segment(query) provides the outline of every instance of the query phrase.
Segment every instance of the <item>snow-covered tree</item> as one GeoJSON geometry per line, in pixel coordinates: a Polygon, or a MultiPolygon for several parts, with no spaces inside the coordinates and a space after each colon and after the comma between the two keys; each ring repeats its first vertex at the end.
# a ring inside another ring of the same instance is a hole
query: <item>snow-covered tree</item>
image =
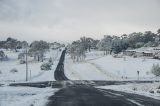
{"type": "Polygon", "coordinates": [[[153,64],[151,71],[155,76],[160,76],[160,68],[159,64],[153,64]]]}
{"type": "Polygon", "coordinates": [[[8,58],[6,54],[5,56],[5,54],[1,49],[0,51],[0,60],[3,61],[1,60],[6,60],[8,58]]]}
{"type": "Polygon", "coordinates": [[[53,66],[49,63],[43,63],[41,66],[41,70],[45,70],[46,71],[51,70],[51,66],[53,66]]]}
{"type": "Polygon", "coordinates": [[[73,59],[74,63],[76,61],[81,61],[85,59],[85,53],[86,49],[84,44],[79,40],[78,41],[74,41],[70,46],[69,44],[67,49],[69,53],[70,54],[72,59],[73,59]]]}
{"type": "Polygon", "coordinates": [[[36,58],[39,62],[40,60],[43,61],[44,59],[44,55],[47,50],[49,50],[49,46],[47,42],[40,40],[42,41],[36,41],[32,42],[30,46],[29,53],[33,55],[35,60],[36,58]]]}
{"type": "Polygon", "coordinates": [[[110,54],[111,53],[112,45],[112,37],[108,35],[107,36],[103,36],[105,37],[97,44],[98,49],[101,50],[105,51],[107,55],[109,53],[110,54]]]}
{"type": "Polygon", "coordinates": [[[8,37],[10,38],[7,38],[5,45],[5,48],[8,49],[9,49],[17,51],[16,49],[18,42],[16,39],[12,38],[8,37]]]}
{"type": "Polygon", "coordinates": [[[2,51],[0,51],[0,60],[1,60],[5,57],[5,53],[2,51]]]}

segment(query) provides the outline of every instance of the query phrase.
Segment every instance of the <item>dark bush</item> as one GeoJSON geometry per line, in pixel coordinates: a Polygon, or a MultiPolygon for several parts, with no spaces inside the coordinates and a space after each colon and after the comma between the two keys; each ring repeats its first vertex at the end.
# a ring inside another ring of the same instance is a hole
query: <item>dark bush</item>
{"type": "Polygon", "coordinates": [[[41,65],[41,70],[45,70],[46,71],[51,70],[51,64],[49,63],[45,63],[41,65]]]}

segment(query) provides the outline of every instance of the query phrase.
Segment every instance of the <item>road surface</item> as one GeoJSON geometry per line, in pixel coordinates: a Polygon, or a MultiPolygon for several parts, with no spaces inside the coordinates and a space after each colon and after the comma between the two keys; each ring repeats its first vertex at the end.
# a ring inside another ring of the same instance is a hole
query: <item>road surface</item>
{"type": "Polygon", "coordinates": [[[147,97],[134,94],[132,94],[121,92],[110,90],[98,89],[93,87],[89,87],[84,85],[82,86],[72,86],[64,88],[55,93],[56,94],[50,97],[49,96],[49,101],[47,105],[45,106],[160,106],[160,101],[152,98],[147,97]]]}

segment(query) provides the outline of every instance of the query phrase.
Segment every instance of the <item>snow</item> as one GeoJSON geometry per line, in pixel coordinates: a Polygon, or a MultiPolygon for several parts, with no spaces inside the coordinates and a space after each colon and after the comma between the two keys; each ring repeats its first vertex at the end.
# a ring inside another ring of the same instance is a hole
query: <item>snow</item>
{"type": "MultiPolygon", "coordinates": [[[[92,51],[86,53],[86,57],[85,61],[77,62],[73,62],[68,54],[66,57],[64,66],[65,74],[69,79],[73,80],[136,80],[137,78],[137,71],[140,71],[140,80],[151,80],[155,79],[154,75],[150,73],[150,71],[153,65],[159,63],[160,65],[160,60],[151,59],[137,58],[127,57],[127,56],[123,58],[115,58],[111,55],[105,56],[103,51],[92,51]],[[123,79],[122,78],[123,75],[123,79]]],[[[6,84],[5,86],[1,86],[0,89],[0,106],[29,106],[34,103],[34,106],[42,106],[46,104],[47,102],[47,98],[52,95],[59,89],[48,88],[44,88],[22,87],[12,87],[6,86],[7,84],[5,83],[18,82],[24,82],[25,80],[25,64],[20,64],[18,60],[17,59],[18,55],[20,52],[17,53],[12,51],[4,50],[7,55],[8,55],[9,59],[8,61],[0,61],[0,69],[2,73],[1,75],[0,73],[0,83],[2,83],[6,84]],[[11,73],[10,70],[14,68],[15,68],[19,71],[16,73],[11,73]]],[[[57,50],[53,50],[45,54],[46,58],[44,62],[47,62],[50,57],[54,59],[54,65],[52,66],[52,70],[48,71],[42,71],[41,72],[40,67],[43,62],[37,62],[33,61],[33,58],[29,57],[29,70],[31,70],[31,77],[29,81],[29,82],[46,81],[53,81],[54,79],[54,72],[56,67],[58,63],[61,52],[57,50]]],[[[160,98],[160,94],[158,93],[159,89],[157,89],[160,85],[159,83],[154,83],[152,84],[135,84],[119,85],[107,86],[99,87],[99,88],[116,90],[123,91],[131,93],[135,93],[149,96],[157,98],[160,98]],[[156,93],[153,94],[148,92],[152,90],[156,93]],[[136,87],[137,91],[132,89],[136,87]]]]}
{"type": "Polygon", "coordinates": [[[103,52],[101,51],[97,51],[99,52],[93,51],[95,52],[90,52],[86,54],[87,58],[86,56],[86,61],[79,62],[75,62],[75,63],[68,57],[66,58],[65,63],[64,70],[65,68],[65,74],[69,79],[76,80],[105,80],[116,79],[119,77],[117,76],[113,76],[112,73],[107,72],[103,70],[100,69],[102,68],[95,66],[96,65],[90,63],[90,61],[97,59],[99,59],[103,57],[103,52]]]}
{"type": "Polygon", "coordinates": [[[60,89],[46,88],[41,88],[25,87],[0,87],[0,106],[31,106],[31,104],[35,106],[43,106],[49,101],[47,100],[49,96],[52,96],[55,92],[59,90],[60,89]]]}
{"type": "Polygon", "coordinates": [[[132,57],[127,56],[120,58],[114,58],[114,57],[110,55],[105,56],[104,57],[103,52],[99,51],[98,52],[94,51],[86,54],[86,60],[81,62],[73,62],[68,55],[67,59],[66,57],[65,64],[65,73],[67,77],[73,80],[137,80],[138,78],[137,71],[139,71],[139,79],[142,80],[153,80],[157,78],[151,73],[151,69],[154,63],[155,64],[160,64],[160,61],[155,59],[134,58],[132,57]]]}
{"type": "MultiPolygon", "coordinates": [[[[8,61],[0,61],[0,69],[2,73],[0,75],[0,85],[3,84],[5,85],[0,86],[0,106],[32,106],[30,105],[39,106],[43,106],[49,101],[47,100],[49,96],[54,95],[54,92],[58,91],[60,89],[47,88],[43,88],[25,87],[12,87],[8,86],[8,83],[16,82],[25,82],[26,68],[25,64],[20,64],[18,59],[18,54],[22,52],[24,50],[20,50],[20,52],[16,52],[8,50],[3,50],[7,55],[9,59],[8,61]],[[14,68],[18,70],[19,71],[15,73],[11,73],[10,70],[14,68]]],[[[52,58],[54,61],[54,65],[52,65],[52,70],[48,71],[42,71],[40,68],[41,64],[43,64],[43,62],[37,62],[35,60],[34,62],[32,57],[28,57],[28,61],[29,71],[32,70],[31,71],[31,77],[29,78],[29,82],[46,81],[54,81],[54,71],[58,63],[60,55],[61,55],[61,51],[57,50],[51,50],[45,54],[45,60],[44,62],[47,62],[49,58],[52,58]]],[[[30,71],[29,73],[29,77],[30,75],[30,71]]]]}
{"type": "Polygon", "coordinates": [[[151,97],[156,99],[160,99],[160,93],[156,92],[159,91],[160,91],[160,83],[158,82],[154,82],[156,83],[148,83],[134,84],[119,85],[102,86],[100,86],[96,88],[109,89],[118,91],[122,91],[124,92],[137,94],[146,96],[151,97]],[[154,91],[154,93],[150,93],[150,91],[154,91]]]}
{"type": "MultiPolygon", "coordinates": [[[[21,52],[17,52],[6,50],[4,50],[5,54],[8,56],[9,60],[7,61],[1,61],[0,64],[0,69],[2,73],[0,75],[0,80],[1,84],[3,82],[16,82],[25,81],[26,76],[25,72],[26,74],[26,65],[24,64],[20,64],[18,58],[17,60],[18,56],[18,54],[21,52]],[[19,71],[15,73],[11,73],[10,70],[15,68],[19,71]]],[[[41,64],[43,64],[43,62],[38,62],[34,61],[33,62],[33,58],[29,57],[29,63],[28,61],[29,71],[29,78],[31,75],[30,81],[43,81],[54,80],[54,71],[57,65],[59,57],[60,57],[61,52],[56,50],[48,52],[46,54],[46,61],[43,61],[46,62],[47,62],[50,57],[54,59],[55,61],[54,60],[54,65],[52,66],[52,70],[50,71],[44,71],[40,69],[41,64]]]]}
{"type": "Polygon", "coordinates": [[[147,79],[154,78],[154,76],[155,75],[151,74],[151,69],[153,65],[154,64],[158,64],[156,63],[160,64],[160,61],[159,60],[151,59],[145,59],[144,61],[144,58],[134,58],[130,57],[120,58],[115,58],[110,55],[107,56],[96,60],[91,61],[90,63],[97,65],[99,67],[106,72],[113,73],[111,74],[118,75],[120,77],[127,77],[129,79],[137,79],[137,71],[141,72],[140,73],[139,75],[140,79],[147,79]]]}

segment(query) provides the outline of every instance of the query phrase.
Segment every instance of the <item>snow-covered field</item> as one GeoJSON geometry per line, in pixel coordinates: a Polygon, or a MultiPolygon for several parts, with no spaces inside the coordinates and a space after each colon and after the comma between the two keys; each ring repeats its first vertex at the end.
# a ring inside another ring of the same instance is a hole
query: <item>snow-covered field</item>
{"type": "MultiPolygon", "coordinates": [[[[25,81],[26,76],[25,72],[26,74],[26,65],[24,64],[20,64],[19,60],[17,59],[20,52],[17,52],[9,51],[6,50],[4,51],[7,56],[8,56],[9,60],[7,61],[0,61],[0,72],[1,70],[0,79],[0,83],[7,82],[16,82],[25,81]],[[19,71],[14,73],[13,73],[9,71],[13,70],[11,69],[16,69],[19,71]]],[[[46,58],[45,56],[46,60],[44,62],[49,61],[47,60],[51,57],[55,59],[54,65],[52,66],[52,70],[48,71],[44,71],[40,69],[41,64],[43,64],[43,62],[38,62],[34,61],[33,62],[33,57],[29,57],[28,67],[29,65],[29,76],[30,81],[41,81],[54,80],[54,71],[57,65],[59,57],[61,53],[61,52],[54,50],[56,51],[53,51],[46,53],[46,58]]]]}
{"type": "MultiPolygon", "coordinates": [[[[2,86],[0,86],[0,106],[44,106],[48,101],[47,102],[48,97],[54,94],[58,89],[48,88],[43,88],[25,87],[12,87],[6,86],[8,84],[6,83],[19,82],[24,82],[25,80],[26,72],[26,68],[25,64],[20,64],[18,58],[18,54],[21,52],[16,52],[4,50],[5,54],[7,54],[7,55],[9,59],[8,61],[0,61],[0,68],[1,72],[0,77],[0,83],[6,84],[6,85],[2,86]],[[12,70],[14,68],[18,70],[19,71],[14,73],[10,72],[11,68],[12,70]]],[[[29,62],[28,67],[29,65],[29,72],[31,69],[31,78],[29,78],[29,82],[44,81],[53,81],[54,79],[54,71],[56,67],[59,60],[60,54],[61,56],[61,51],[60,51],[54,50],[56,51],[51,51],[46,53],[45,56],[46,60],[44,62],[47,62],[50,57],[54,59],[54,65],[52,66],[52,70],[48,71],[44,71],[40,69],[41,64],[43,64],[43,62],[40,62],[33,61],[33,58],[29,57],[29,62]]],[[[30,72],[29,75],[30,77],[30,72]]]]}
{"type": "Polygon", "coordinates": [[[120,58],[115,58],[110,55],[108,56],[107,56],[103,58],[91,61],[90,63],[94,64],[94,65],[99,67],[106,72],[113,73],[111,74],[118,75],[120,77],[127,77],[129,79],[137,79],[137,71],[141,72],[139,74],[140,79],[153,78],[154,78],[154,76],[151,72],[151,67],[152,69],[153,64],[157,64],[158,62],[160,65],[160,61],[159,60],[151,59],[145,59],[144,61],[144,58],[134,58],[130,57],[120,58]]]}
{"type": "Polygon", "coordinates": [[[146,96],[155,98],[156,99],[160,99],[160,83],[154,82],[156,83],[149,83],[135,84],[118,85],[104,86],[96,87],[99,88],[106,89],[110,89],[118,91],[121,91],[129,93],[133,93],[146,96]]]}
{"type": "Polygon", "coordinates": [[[45,106],[45,104],[49,101],[47,100],[49,96],[52,96],[55,92],[59,90],[60,89],[46,88],[41,88],[25,87],[0,87],[0,106],[45,106]]]}
{"type": "Polygon", "coordinates": [[[72,79],[77,79],[92,80],[96,79],[97,80],[135,80],[138,78],[137,71],[139,71],[139,79],[142,80],[151,79],[155,79],[154,75],[151,73],[151,69],[153,65],[159,63],[160,65],[160,60],[151,59],[137,58],[128,57],[122,58],[114,58],[114,57],[110,55],[106,56],[98,55],[97,58],[95,53],[95,55],[92,53],[93,54],[88,57],[90,58],[85,60],[87,61],[73,63],[71,59],[68,58],[66,61],[65,69],[66,73],[67,76],[72,79]]]}

